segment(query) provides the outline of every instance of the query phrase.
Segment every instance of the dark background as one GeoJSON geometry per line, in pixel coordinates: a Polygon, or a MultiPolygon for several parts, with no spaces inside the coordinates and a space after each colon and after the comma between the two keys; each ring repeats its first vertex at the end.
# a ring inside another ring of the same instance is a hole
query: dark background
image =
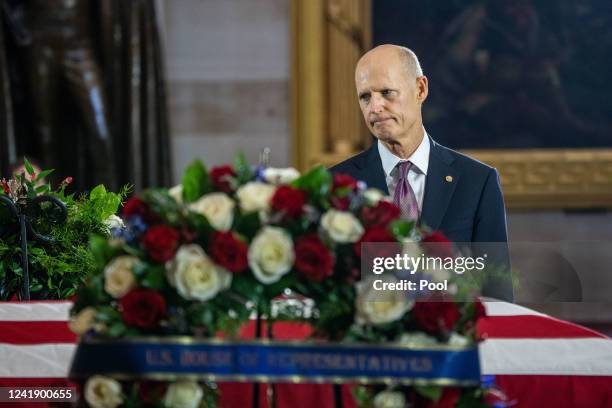
{"type": "Polygon", "coordinates": [[[426,129],[439,142],[453,148],[555,148],[612,147],[612,0],[454,0],[430,2],[375,0],[373,4],[373,45],[392,43],[409,47],[415,51],[430,82],[430,93],[423,112],[426,129]]]}

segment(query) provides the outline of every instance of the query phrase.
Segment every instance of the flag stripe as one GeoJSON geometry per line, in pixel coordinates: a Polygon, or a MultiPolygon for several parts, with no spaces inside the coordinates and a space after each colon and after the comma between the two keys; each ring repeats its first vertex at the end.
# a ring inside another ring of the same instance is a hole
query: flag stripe
{"type": "Polygon", "coordinates": [[[35,344],[58,343],[75,343],[77,340],[77,336],[71,332],[66,321],[39,321],[33,322],[29,321],[0,321],[0,343],[19,344],[35,344]]]}
{"type": "Polygon", "coordinates": [[[604,338],[576,339],[524,339],[488,339],[479,345],[481,367],[483,374],[516,375],[565,375],[612,376],[612,341],[604,338]]]}
{"type": "Polygon", "coordinates": [[[480,319],[477,326],[478,332],[482,338],[539,338],[543,339],[548,338],[607,338],[605,335],[575,324],[563,321],[550,317],[532,315],[530,316],[506,316],[488,317],[480,319]]]}
{"type": "Polygon", "coordinates": [[[34,378],[39,377],[46,378],[50,377],[65,378],[67,377],[72,356],[76,348],[76,344],[55,344],[33,345],[22,345],[0,344],[0,377],[17,377],[34,378]]]}
{"type": "Polygon", "coordinates": [[[2,302],[0,305],[0,321],[67,321],[69,318],[69,313],[72,306],[72,302],[64,301],[51,301],[37,302],[2,302]]]}

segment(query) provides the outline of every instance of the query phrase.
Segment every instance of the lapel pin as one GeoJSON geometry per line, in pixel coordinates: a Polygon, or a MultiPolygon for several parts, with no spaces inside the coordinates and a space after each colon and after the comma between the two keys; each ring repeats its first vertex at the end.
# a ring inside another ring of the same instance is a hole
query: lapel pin
{"type": "Polygon", "coordinates": [[[450,182],[449,183],[453,181],[453,177],[451,175],[447,175],[445,178],[446,182],[450,182]]]}

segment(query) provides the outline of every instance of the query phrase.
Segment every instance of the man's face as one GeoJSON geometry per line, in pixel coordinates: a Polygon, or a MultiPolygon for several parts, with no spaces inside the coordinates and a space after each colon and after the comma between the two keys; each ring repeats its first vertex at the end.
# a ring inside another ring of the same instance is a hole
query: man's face
{"type": "MultiPolygon", "coordinates": [[[[413,128],[422,126],[421,115],[421,104],[423,89],[419,90],[418,80],[408,73],[398,57],[394,55],[380,55],[373,58],[365,58],[360,61],[357,67],[355,76],[357,93],[359,100],[359,104],[367,126],[373,135],[382,141],[391,143],[406,139],[413,128]]],[[[427,82],[421,77],[421,89],[424,85],[426,94],[427,82]]]]}

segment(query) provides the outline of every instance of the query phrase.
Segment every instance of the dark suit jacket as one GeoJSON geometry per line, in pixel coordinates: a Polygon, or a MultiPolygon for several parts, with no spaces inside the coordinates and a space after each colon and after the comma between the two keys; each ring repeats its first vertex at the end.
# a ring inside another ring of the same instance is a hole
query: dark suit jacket
{"type": "MultiPolygon", "coordinates": [[[[513,302],[513,294],[510,276],[505,209],[498,174],[494,168],[440,145],[430,138],[430,155],[420,222],[435,230],[440,230],[454,242],[494,243],[505,243],[501,245],[489,245],[481,244],[481,249],[474,247],[474,255],[481,251],[487,252],[489,263],[501,264],[508,269],[503,276],[495,276],[488,280],[483,290],[484,295],[513,302]],[[447,176],[451,176],[453,181],[447,182],[447,176]]],[[[331,171],[350,175],[356,179],[365,181],[369,187],[377,188],[389,194],[377,145],[375,141],[370,148],[332,167],[331,171]]]]}

